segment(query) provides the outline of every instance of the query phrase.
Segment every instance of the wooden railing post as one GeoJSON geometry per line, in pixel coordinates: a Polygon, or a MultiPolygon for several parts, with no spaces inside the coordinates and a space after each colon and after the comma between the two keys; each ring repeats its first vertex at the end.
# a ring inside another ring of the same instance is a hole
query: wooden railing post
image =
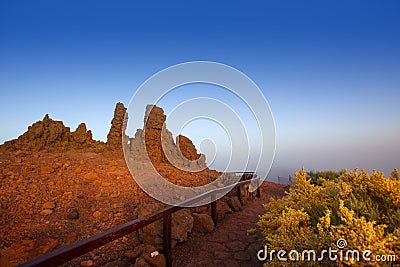
{"type": "Polygon", "coordinates": [[[211,196],[211,216],[214,223],[214,226],[218,225],[217,224],[217,206],[215,193],[212,193],[211,196]]]}
{"type": "Polygon", "coordinates": [[[166,213],[163,218],[163,248],[166,261],[166,266],[168,267],[172,267],[172,260],[173,262],[172,255],[172,222],[171,217],[172,219],[171,213],[166,213]]]}
{"type": "Polygon", "coordinates": [[[242,203],[242,198],[241,189],[241,185],[237,185],[236,187],[237,191],[237,196],[240,203],[242,203]]]}
{"type": "Polygon", "coordinates": [[[256,191],[256,197],[259,198],[261,197],[260,185],[258,185],[256,191]]]}

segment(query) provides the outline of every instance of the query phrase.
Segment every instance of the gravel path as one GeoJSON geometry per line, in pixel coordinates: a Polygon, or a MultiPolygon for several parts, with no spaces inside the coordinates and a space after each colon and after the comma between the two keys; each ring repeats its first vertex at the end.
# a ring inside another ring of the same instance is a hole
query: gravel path
{"type": "Polygon", "coordinates": [[[174,266],[227,266],[231,267],[240,266],[262,266],[262,264],[257,258],[257,253],[262,247],[261,241],[257,241],[251,236],[247,236],[247,229],[256,228],[259,215],[266,212],[262,205],[267,202],[272,197],[279,198],[283,196],[285,191],[284,187],[273,183],[264,182],[262,186],[263,193],[261,198],[250,201],[244,205],[242,210],[231,214],[220,223],[217,226],[213,232],[208,234],[202,234],[196,233],[192,235],[188,241],[177,246],[174,250],[174,266]]]}

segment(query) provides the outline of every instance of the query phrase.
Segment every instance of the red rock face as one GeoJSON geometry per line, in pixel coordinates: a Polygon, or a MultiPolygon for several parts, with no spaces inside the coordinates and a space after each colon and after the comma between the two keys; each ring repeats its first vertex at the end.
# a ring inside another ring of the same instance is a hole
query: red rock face
{"type": "Polygon", "coordinates": [[[35,122],[33,125],[29,126],[27,132],[26,132],[16,139],[6,142],[0,146],[0,150],[5,151],[28,151],[37,152],[41,151],[46,152],[61,152],[69,150],[78,150],[83,149],[89,152],[98,152],[103,150],[105,146],[105,143],[93,140],[91,131],[87,131],[85,123],[81,123],[77,128],[75,132],[70,132],[70,128],[65,126],[62,121],[56,121],[51,119],[47,113],[42,121],[35,122]]]}
{"type": "Polygon", "coordinates": [[[63,121],[56,121],[50,118],[48,114],[46,114],[42,121],[35,122],[33,125],[29,126],[27,132],[26,132],[16,139],[6,142],[0,146],[0,151],[6,151],[10,152],[19,150],[37,152],[41,151],[46,152],[63,152],[73,150],[81,150],[85,152],[102,152],[106,151],[113,152],[119,152],[122,156],[122,128],[126,111],[126,109],[122,103],[117,103],[112,121],[110,130],[107,136],[107,143],[99,141],[93,140],[91,131],[87,129],[85,123],[80,123],[75,132],[71,132],[69,127],[64,126],[63,121]]]}
{"type": "Polygon", "coordinates": [[[182,152],[183,156],[189,160],[196,160],[200,158],[201,154],[198,154],[196,149],[191,140],[188,138],[182,135],[178,135],[176,139],[176,143],[177,143],[181,152],[182,152]]]}
{"type": "MultiPolygon", "coordinates": [[[[127,140],[127,136],[123,132],[124,123],[127,123],[127,119],[125,119],[126,109],[122,103],[117,103],[115,108],[110,130],[107,136],[107,143],[99,141],[93,140],[91,131],[87,129],[85,124],[81,123],[74,132],[71,132],[69,127],[64,126],[63,121],[56,121],[52,119],[46,114],[42,121],[39,121],[28,127],[28,130],[17,139],[6,142],[0,146],[0,151],[6,151],[10,152],[19,150],[23,151],[40,152],[63,152],[73,150],[80,150],[86,152],[111,152],[116,155],[122,156],[122,139],[127,140]]],[[[138,130],[134,138],[130,138],[130,149],[136,160],[143,160],[147,154],[154,165],[166,164],[180,167],[195,167],[202,169],[206,169],[205,156],[197,153],[197,150],[190,139],[181,135],[177,136],[176,145],[173,140],[172,133],[168,131],[165,124],[166,116],[162,108],[152,105],[147,105],[144,121],[144,130],[138,130]],[[145,146],[141,146],[144,142],[145,146]]]]}
{"type": "Polygon", "coordinates": [[[109,150],[120,151],[122,154],[122,135],[123,137],[122,129],[126,112],[126,109],[123,104],[119,102],[118,104],[117,102],[114,112],[114,116],[111,122],[111,127],[109,132],[107,136],[107,146],[109,150]]]}
{"type": "Polygon", "coordinates": [[[156,106],[148,105],[146,108],[146,114],[144,120],[144,133],[146,149],[147,152],[151,161],[156,165],[167,162],[163,148],[162,143],[162,135],[168,135],[167,130],[165,125],[166,117],[163,110],[156,106]]]}
{"type": "Polygon", "coordinates": [[[135,161],[139,161],[144,160],[148,157],[151,161],[153,165],[164,178],[180,185],[183,183],[189,186],[193,184],[192,178],[199,181],[197,176],[209,177],[199,184],[205,184],[213,180],[218,176],[218,172],[210,171],[206,165],[205,156],[197,153],[197,151],[191,140],[185,136],[179,135],[175,144],[172,134],[165,126],[166,116],[161,108],[153,105],[147,105],[144,121],[144,129],[137,130],[134,138],[129,138],[129,143],[127,147],[129,152],[125,151],[135,161]],[[189,175],[192,179],[188,179],[189,175]],[[192,175],[197,177],[191,177],[192,175]]]}

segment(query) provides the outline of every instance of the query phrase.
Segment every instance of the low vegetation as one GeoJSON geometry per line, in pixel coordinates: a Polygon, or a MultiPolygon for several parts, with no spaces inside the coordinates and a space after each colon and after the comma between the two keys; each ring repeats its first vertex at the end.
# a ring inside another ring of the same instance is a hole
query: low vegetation
{"type": "MultiPolygon", "coordinates": [[[[383,262],[377,262],[379,255],[383,255],[393,261],[393,254],[400,262],[400,182],[397,168],[392,172],[391,177],[385,177],[384,173],[375,171],[371,174],[363,170],[348,171],[344,170],[339,173],[333,172],[307,172],[303,169],[295,174],[296,182],[288,191],[285,197],[277,200],[273,199],[265,205],[266,213],[261,216],[258,224],[263,237],[263,242],[268,248],[268,252],[283,250],[287,252],[284,256],[288,261],[282,261],[278,259],[276,254],[270,259],[269,254],[265,264],[280,266],[290,265],[305,266],[344,266],[349,265],[382,266],[383,262]],[[338,259],[334,260],[329,258],[327,253],[320,261],[322,251],[329,248],[337,250],[338,259]],[[360,254],[360,261],[353,257],[345,257],[346,251],[358,250],[360,254]],[[313,249],[316,253],[316,260],[309,261],[309,256],[300,252],[313,249]],[[371,250],[370,261],[363,260],[362,251],[371,250]],[[288,255],[293,249],[300,253],[299,260],[292,260],[297,254],[288,255]],[[340,239],[345,239],[344,243],[337,243],[340,239]],[[339,252],[343,255],[342,261],[339,252]]],[[[389,265],[393,263],[385,262],[389,265]]]]}

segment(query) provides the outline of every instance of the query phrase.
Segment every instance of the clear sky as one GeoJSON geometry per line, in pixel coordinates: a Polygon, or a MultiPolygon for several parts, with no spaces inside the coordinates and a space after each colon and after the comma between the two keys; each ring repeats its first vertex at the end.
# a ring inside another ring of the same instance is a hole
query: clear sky
{"type": "Polygon", "coordinates": [[[369,170],[374,167],[387,173],[395,167],[400,167],[400,15],[400,1],[265,1],[236,3],[232,1],[183,1],[171,3],[167,1],[37,1],[16,1],[0,2],[0,90],[1,94],[0,117],[0,143],[17,137],[26,130],[27,126],[49,114],[54,119],[61,120],[73,130],[84,121],[96,139],[105,140],[116,102],[121,101],[127,105],[136,89],[153,74],[169,66],[187,61],[202,60],[216,61],[233,66],[248,75],[262,90],[272,109],[276,125],[277,150],[272,174],[285,176],[303,166],[307,169],[334,169],[363,167],[369,170]]]}

